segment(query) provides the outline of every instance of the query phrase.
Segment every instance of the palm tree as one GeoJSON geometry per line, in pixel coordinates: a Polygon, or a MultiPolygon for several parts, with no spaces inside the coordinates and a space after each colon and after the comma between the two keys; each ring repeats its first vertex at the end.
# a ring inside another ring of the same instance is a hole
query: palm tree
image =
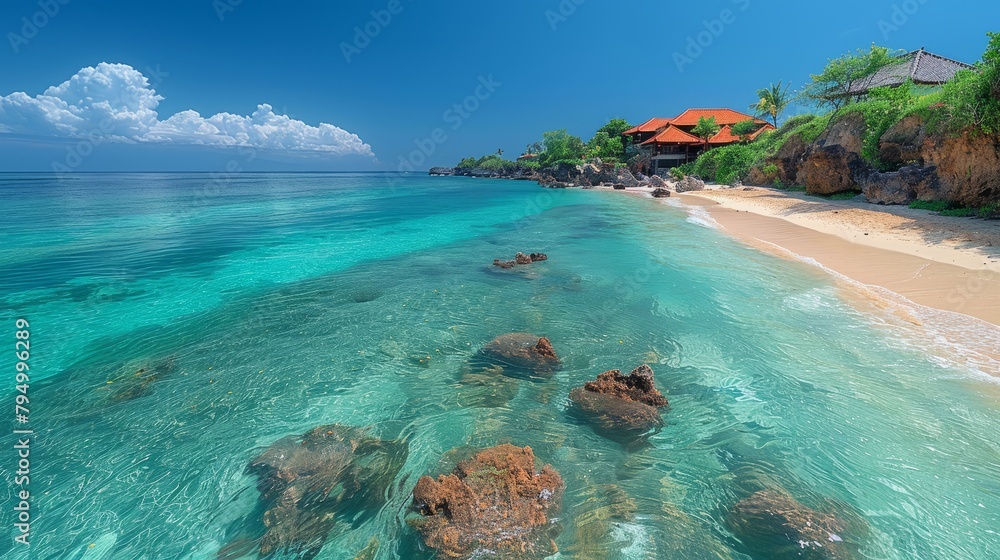
{"type": "Polygon", "coordinates": [[[696,126],[691,130],[693,134],[703,139],[704,143],[704,147],[707,151],[709,140],[718,133],[721,129],[714,116],[710,117],[701,116],[699,119],[696,126]]]}
{"type": "Polygon", "coordinates": [[[758,103],[751,106],[751,109],[755,109],[758,116],[769,116],[777,129],[778,124],[778,119],[790,103],[791,99],[788,94],[789,84],[784,86],[780,80],[777,85],[772,84],[767,88],[756,91],[759,99],[758,103]]]}

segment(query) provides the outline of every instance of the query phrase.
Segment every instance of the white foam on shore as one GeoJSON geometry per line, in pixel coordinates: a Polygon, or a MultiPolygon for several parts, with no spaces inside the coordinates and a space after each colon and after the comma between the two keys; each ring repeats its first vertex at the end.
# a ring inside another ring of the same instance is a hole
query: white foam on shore
{"type": "Polygon", "coordinates": [[[702,207],[689,205],[685,204],[681,201],[673,198],[660,199],[662,203],[670,206],[684,210],[688,215],[687,220],[689,223],[710,229],[720,230],[724,228],[713,218],[708,210],[702,207]]]}

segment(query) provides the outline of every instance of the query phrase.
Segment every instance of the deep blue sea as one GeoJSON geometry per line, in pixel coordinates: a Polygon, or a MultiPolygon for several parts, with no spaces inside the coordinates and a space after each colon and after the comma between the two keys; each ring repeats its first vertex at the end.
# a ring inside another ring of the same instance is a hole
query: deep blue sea
{"type": "Polygon", "coordinates": [[[247,463],[280,438],[332,422],[366,428],[379,437],[409,442],[405,464],[378,509],[336,524],[317,558],[350,560],[377,537],[377,559],[432,559],[406,520],[416,477],[443,472],[450,450],[482,448],[506,442],[527,446],[562,473],[567,486],[559,516],[559,559],[751,559],[725,522],[727,509],[745,495],[745,477],[768,480],[810,507],[836,502],[866,520],[859,557],[874,559],[994,559],[1000,557],[1000,387],[988,377],[997,367],[973,348],[996,333],[916,327],[817,267],[746,247],[683,209],[649,199],[593,190],[547,190],[529,182],[343,174],[249,174],[221,177],[197,174],[33,175],[0,174],[0,337],[7,425],[15,424],[15,320],[30,321],[31,546],[15,544],[15,436],[4,433],[0,469],[4,473],[1,557],[15,559],[205,559],[261,525],[256,478],[246,473],[247,463]],[[665,426],[642,446],[626,446],[602,436],[567,413],[567,393],[606,369],[628,369],[649,363],[670,403],[665,426]],[[482,398],[483,387],[462,382],[473,354],[492,338],[513,331],[548,336],[565,364],[551,379],[518,380],[507,403],[482,398]],[[635,515],[625,521],[606,518],[609,487],[635,499],[635,515]],[[489,265],[518,251],[548,253],[549,260],[507,272],[489,265]],[[167,362],[163,376],[136,386],[135,373],[167,362]]]}

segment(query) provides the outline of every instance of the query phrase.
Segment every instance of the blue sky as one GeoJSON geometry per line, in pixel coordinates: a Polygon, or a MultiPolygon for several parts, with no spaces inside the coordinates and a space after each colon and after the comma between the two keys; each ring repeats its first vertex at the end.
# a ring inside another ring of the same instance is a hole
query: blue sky
{"type": "Polygon", "coordinates": [[[502,2],[367,0],[293,3],[258,0],[182,0],[164,1],[4,0],[0,16],[0,171],[86,171],[127,170],[394,170],[407,158],[419,169],[455,163],[463,157],[503,150],[512,157],[547,130],[563,128],[586,139],[609,118],[622,117],[636,124],[654,116],[673,116],[688,107],[730,107],[743,111],[754,99],[754,90],[782,79],[800,86],[830,58],[875,43],[906,50],[921,48],[967,62],[976,62],[987,44],[986,34],[1000,19],[1000,7],[992,0],[846,0],[813,4],[794,0],[725,0],[679,3],[656,0],[509,0],[502,2]]]}

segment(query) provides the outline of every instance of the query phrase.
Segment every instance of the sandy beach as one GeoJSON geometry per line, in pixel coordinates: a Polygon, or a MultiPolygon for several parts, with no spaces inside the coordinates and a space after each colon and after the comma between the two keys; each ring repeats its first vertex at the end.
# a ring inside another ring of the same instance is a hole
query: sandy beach
{"type": "Polygon", "coordinates": [[[726,231],[753,244],[777,246],[866,285],[884,288],[924,306],[965,314],[1000,326],[1000,222],[966,218],[945,217],[926,211],[900,207],[879,206],[853,201],[831,201],[804,194],[757,187],[751,190],[711,187],[703,191],[682,194],[678,197],[686,204],[704,207],[726,231]]]}

